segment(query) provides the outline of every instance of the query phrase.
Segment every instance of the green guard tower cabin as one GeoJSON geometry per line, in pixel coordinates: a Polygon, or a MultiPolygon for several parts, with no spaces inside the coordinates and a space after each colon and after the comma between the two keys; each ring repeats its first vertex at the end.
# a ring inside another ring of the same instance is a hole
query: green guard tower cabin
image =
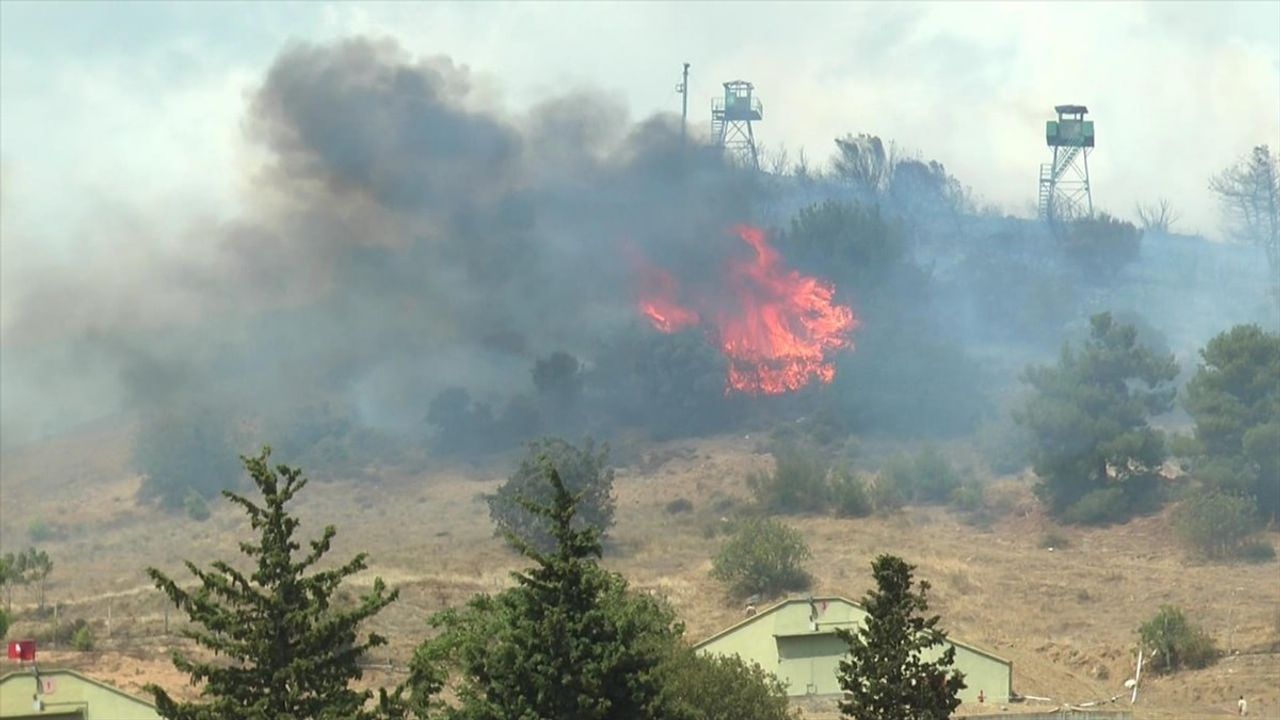
{"type": "Polygon", "coordinates": [[[712,136],[717,146],[736,163],[759,171],[759,160],[753,132],[752,121],[761,121],[763,112],[762,103],[753,94],[754,86],[749,82],[738,80],[724,83],[724,98],[714,98],[712,102],[712,136]]]}
{"type": "Polygon", "coordinates": [[[1046,122],[1046,142],[1053,152],[1052,163],[1041,164],[1039,182],[1039,216],[1051,223],[1092,215],[1093,211],[1088,165],[1088,156],[1095,143],[1094,122],[1083,119],[1088,111],[1084,105],[1061,105],[1054,107],[1059,119],[1046,122]]]}

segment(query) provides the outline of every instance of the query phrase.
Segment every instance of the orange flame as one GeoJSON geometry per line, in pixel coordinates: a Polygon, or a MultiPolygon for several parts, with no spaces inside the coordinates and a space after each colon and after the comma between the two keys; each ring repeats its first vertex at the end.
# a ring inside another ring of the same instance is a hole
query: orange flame
{"type": "Polygon", "coordinates": [[[784,267],[779,253],[768,244],[762,230],[742,224],[732,229],[739,238],[754,249],[754,257],[730,262],[725,287],[726,297],[712,306],[716,309],[701,313],[679,304],[677,281],[666,271],[650,266],[643,268],[641,311],[658,331],[670,333],[698,324],[702,315],[714,318],[714,335],[729,364],[725,392],[772,395],[798,390],[814,380],[829,384],[836,376],[831,354],[852,346],[850,336],[859,323],[851,308],[835,303],[833,285],[784,267]]]}
{"type": "Polygon", "coordinates": [[[642,261],[641,268],[642,299],[639,303],[640,309],[655,328],[664,333],[670,334],[698,324],[700,320],[698,313],[683,307],[677,301],[678,288],[676,280],[666,271],[642,261]]]}

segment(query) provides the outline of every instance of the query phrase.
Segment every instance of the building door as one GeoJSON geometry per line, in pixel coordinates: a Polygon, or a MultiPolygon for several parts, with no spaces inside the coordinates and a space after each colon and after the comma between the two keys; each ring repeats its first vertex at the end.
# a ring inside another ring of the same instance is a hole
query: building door
{"type": "Polygon", "coordinates": [[[837,677],[839,661],[847,651],[846,644],[832,633],[816,633],[812,635],[777,637],[779,664],[778,676],[788,684],[788,695],[828,695],[840,692],[837,677]]]}

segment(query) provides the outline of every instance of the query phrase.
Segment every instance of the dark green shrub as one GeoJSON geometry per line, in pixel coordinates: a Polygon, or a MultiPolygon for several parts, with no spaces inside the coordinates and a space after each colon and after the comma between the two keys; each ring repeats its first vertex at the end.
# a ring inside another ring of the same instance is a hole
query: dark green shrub
{"type": "Polygon", "coordinates": [[[72,648],[77,651],[86,652],[93,650],[95,645],[95,636],[88,624],[83,624],[78,627],[72,635],[70,642],[72,648]]]}
{"type": "Polygon", "coordinates": [[[1239,549],[1238,557],[1246,562],[1265,563],[1274,560],[1277,556],[1274,546],[1266,540],[1259,539],[1245,542],[1239,549]]]}
{"type": "Polygon", "coordinates": [[[1147,667],[1156,672],[1172,672],[1183,668],[1192,669],[1204,668],[1216,661],[1219,653],[1212,640],[1204,630],[1188,621],[1182,610],[1173,606],[1163,605],[1155,616],[1138,629],[1143,648],[1148,649],[1150,660],[1147,667]]]}
{"type": "Polygon", "coordinates": [[[1254,535],[1261,526],[1255,503],[1251,499],[1219,492],[1210,491],[1196,493],[1185,499],[1174,511],[1172,520],[1175,531],[1186,548],[1192,552],[1213,559],[1240,557],[1250,537],[1254,535]]]}
{"type": "Polygon", "coordinates": [[[864,517],[871,514],[874,508],[871,495],[864,480],[849,470],[844,470],[833,474],[830,489],[830,499],[836,517],[864,517]]]}
{"type": "Polygon", "coordinates": [[[777,677],[754,663],[749,664],[736,655],[728,656],[701,654],[683,646],[675,649],[663,668],[666,676],[664,691],[671,717],[692,718],[699,720],[790,720],[796,717],[789,709],[786,687],[777,677]]]}
{"type": "Polygon", "coordinates": [[[740,596],[748,596],[754,594],[773,595],[790,590],[799,590],[808,587],[810,579],[802,564],[811,558],[811,553],[799,532],[773,519],[750,518],[740,522],[713,561],[712,576],[730,586],[732,592],[740,596]]]}
{"type": "Polygon", "coordinates": [[[665,508],[666,514],[678,514],[691,512],[693,508],[692,502],[685,498],[678,498],[666,504],[665,508]]]}
{"type": "Polygon", "coordinates": [[[1070,539],[1058,530],[1050,530],[1043,534],[1039,540],[1038,547],[1042,549],[1061,549],[1070,546],[1070,539]]]}
{"type": "Polygon", "coordinates": [[[11,624],[11,620],[9,614],[2,608],[0,608],[0,639],[6,638],[8,629],[11,624]]]}
{"type": "Polygon", "coordinates": [[[953,506],[961,511],[973,513],[985,510],[985,490],[984,486],[970,480],[952,490],[950,501],[953,506]]]}
{"type": "Polygon", "coordinates": [[[827,508],[828,494],[828,467],[818,452],[806,446],[795,445],[781,447],[775,451],[775,469],[772,473],[756,472],[749,475],[747,482],[760,508],[771,513],[790,513],[819,512],[827,508]]]}
{"type": "MultiPolygon", "coordinates": [[[[914,465],[910,456],[898,452],[882,464],[878,476],[877,487],[892,487],[904,500],[910,497],[914,472],[914,465]]],[[[876,509],[880,509],[878,503],[876,509]]]]}
{"type": "Polygon", "coordinates": [[[993,473],[1005,475],[1021,472],[1029,465],[1030,437],[1025,429],[1010,421],[985,423],[978,429],[976,441],[980,453],[987,466],[993,473]]]}
{"type": "Polygon", "coordinates": [[[527,452],[516,471],[494,493],[485,497],[497,532],[504,536],[508,533],[542,551],[554,550],[554,541],[549,532],[549,521],[530,512],[520,504],[520,499],[541,504],[551,502],[550,487],[541,464],[544,459],[556,470],[567,489],[578,498],[574,527],[595,527],[603,534],[613,525],[615,508],[613,493],[614,471],[609,465],[607,444],[597,447],[591,438],[586,439],[580,449],[559,438],[545,438],[529,444],[527,452]]]}
{"type": "Polygon", "coordinates": [[[82,617],[68,622],[62,622],[56,625],[50,624],[34,635],[38,643],[44,643],[57,647],[65,647],[72,646],[76,635],[88,629],[88,624],[82,617]]]}
{"type": "Polygon", "coordinates": [[[193,520],[198,522],[202,522],[208,519],[211,515],[207,504],[204,499],[198,493],[190,492],[184,502],[184,508],[188,517],[193,520]]]}
{"type": "Polygon", "coordinates": [[[40,543],[53,539],[60,534],[59,529],[42,519],[35,519],[28,525],[28,536],[32,542],[40,543]]]}
{"type": "Polygon", "coordinates": [[[910,486],[912,499],[924,503],[941,503],[948,500],[961,483],[960,475],[934,446],[927,446],[915,456],[910,486]]]}
{"type": "Polygon", "coordinates": [[[1063,512],[1062,521],[1071,524],[1096,525],[1107,525],[1127,521],[1132,514],[1130,500],[1127,494],[1119,486],[1090,491],[1063,512]]]}
{"type": "Polygon", "coordinates": [[[913,458],[902,454],[893,455],[882,467],[880,474],[881,484],[886,485],[885,492],[891,487],[903,501],[912,501],[923,503],[940,503],[948,500],[961,483],[961,476],[946,460],[938,450],[931,446],[927,446],[913,458]]]}

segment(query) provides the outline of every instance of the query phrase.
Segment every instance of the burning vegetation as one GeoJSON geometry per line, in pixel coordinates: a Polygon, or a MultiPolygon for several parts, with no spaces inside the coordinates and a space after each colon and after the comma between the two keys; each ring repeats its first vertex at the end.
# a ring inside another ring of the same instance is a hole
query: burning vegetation
{"type": "Polygon", "coordinates": [[[833,381],[836,371],[832,355],[840,350],[852,348],[851,334],[859,323],[852,309],[834,301],[834,285],[785,267],[780,253],[769,244],[763,230],[747,225],[737,225],[732,232],[752,249],[752,256],[732,258],[725,263],[725,271],[712,294],[691,298],[702,311],[680,304],[680,288],[673,275],[659,268],[645,266],[640,310],[656,330],[670,334],[701,324],[703,318],[710,318],[707,336],[718,346],[728,362],[725,391],[759,395],[775,395],[797,390],[816,380],[827,385],[833,381]]]}

